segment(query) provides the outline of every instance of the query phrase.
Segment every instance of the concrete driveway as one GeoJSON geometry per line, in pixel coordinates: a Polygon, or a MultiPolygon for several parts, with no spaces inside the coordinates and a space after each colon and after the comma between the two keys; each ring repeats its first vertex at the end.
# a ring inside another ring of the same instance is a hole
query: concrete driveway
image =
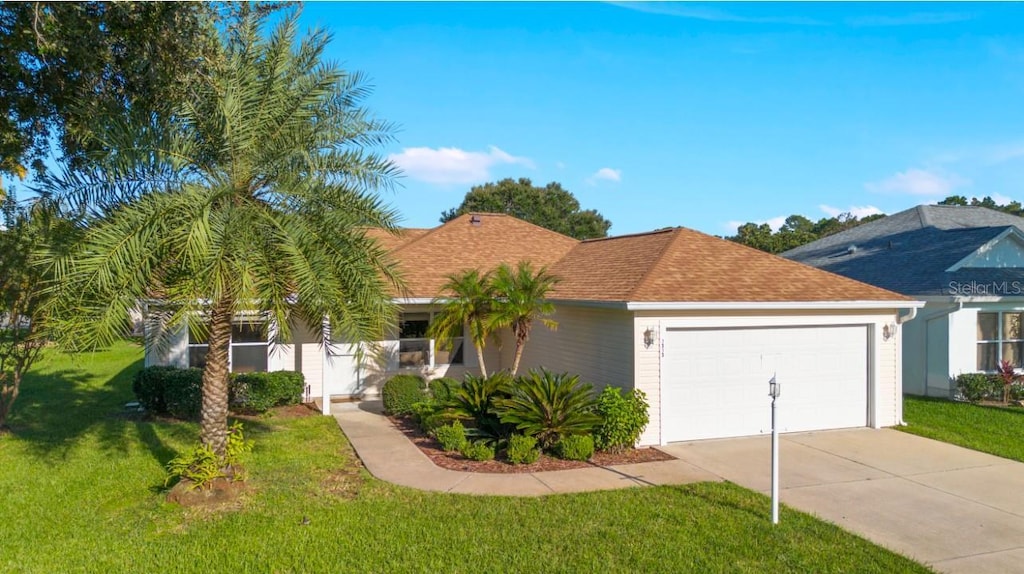
{"type": "MultiPolygon", "coordinates": [[[[781,503],[816,515],[889,548],[926,563],[943,572],[984,573],[1024,572],[1024,464],[892,430],[854,429],[849,430],[788,434],[780,438],[781,503]]],[[[770,437],[759,437],[677,443],[660,448],[689,463],[739,485],[766,493],[770,491],[770,437]]]]}

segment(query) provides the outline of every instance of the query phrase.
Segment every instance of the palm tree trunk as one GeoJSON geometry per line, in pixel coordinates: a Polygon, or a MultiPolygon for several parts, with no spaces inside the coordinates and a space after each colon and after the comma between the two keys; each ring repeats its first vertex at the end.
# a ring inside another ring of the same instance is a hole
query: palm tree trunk
{"type": "Polygon", "coordinates": [[[222,459],[226,453],[229,369],[228,356],[230,345],[232,318],[230,301],[223,297],[213,308],[210,319],[209,348],[202,378],[201,433],[200,437],[203,444],[208,445],[222,459]]]}
{"type": "Polygon", "coordinates": [[[488,376],[485,365],[483,351],[483,346],[478,344],[474,344],[476,351],[479,367],[483,378],[487,378],[488,376]]]}
{"type": "Polygon", "coordinates": [[[13,405],[19,393],[20,382],[15,376],[11,376],[13,380],[8,380],[4,373],[0,373],[0,432],[4,431],[7,427],[7,419],[13,405]]]}
{"type": "Polygon", "coordinates": [[[523,351],[525,344],[525,340],[518,340],[517,338],[516,345],[513,363],[511,371],[512,377],[516,376],[520,363],[522,357],[523,351]]]}

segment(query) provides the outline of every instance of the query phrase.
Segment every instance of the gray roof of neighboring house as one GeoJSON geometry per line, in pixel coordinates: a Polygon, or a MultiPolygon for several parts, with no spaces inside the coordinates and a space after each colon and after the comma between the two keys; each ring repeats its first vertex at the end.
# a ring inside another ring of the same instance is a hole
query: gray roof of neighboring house
{"type": "Polygon", "coordinates": [[[1024,234],[1024,218],[981,207],[922,205],[826,237],[783,253],[784,257],[906,295],[952,295],[951,284],[988,286],[1005,282],[1024,284],[1024,268],[973,268],[947,272],[950,267],[1008,229],[1013,227],[1024,234]]]}

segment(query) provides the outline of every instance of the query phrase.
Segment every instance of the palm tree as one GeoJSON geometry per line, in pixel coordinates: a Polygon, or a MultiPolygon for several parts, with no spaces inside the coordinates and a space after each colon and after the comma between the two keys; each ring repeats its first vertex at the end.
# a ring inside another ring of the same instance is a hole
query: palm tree
{"type": "Polygon", "coordinates": [[[547,295],[560,280],[543,267],[535,272],[530,262],[522,260],[515,269],[504,263],[499,266],[495,272],[492,282],[496,297],[493,310],[488,321],[489,327],[493,329],[510,327],[515,338],[515,351],[511,373],[514,377],[518,370],[524,348],[533,327],[533,323],[538,320],[551,330],[557,329],[557,322],[544,316],[555,313],[554,305],[547,300],[547,295]]]}
{"type": "Polygon", "coordinates": [[[433,303],[442,305],[440,312],[435,316],[428,329],[428,336],[436,339],[441,346],[450,345],[452,338],[462,336],[464,326],[468,325],[470,337],[475,348],[482,376],[486,378],[487,374],[483,353],[485,341],[491,331],[486,324],[495,300],[490,273],[482,273],[476,270],[467,270],[462,272],[448,275],[441,291],[447,295],[435,299],[433,303]]]}
{"type": "MultiPolygon", "coordinates": [[[[321,60],[330,35],[314,30],[296,45],[297,13],[292,13],[265,37],[263,19],[248,12],[223,38],[221,56],[189,84],[193,95],[169,120],[111,121],[96,136],[109,152],[84,171],[68,171],[48,183],[45,190],[68,212],[76,215],[83,237],[71,250],[51,256],[61,338],[76,348],[103,346],[125,333],[129,311],[141,301],[153,301],[164,325],[208,337],[209,349],[202,378],[201,441],[223,457],[227,433],[228,358],[233,320],[273,326],[271,345],[290,339],[292,322],[305,321],[324,344],[332,340],[378,340],[394,321],[395,309],[387,292],[401,284],[387,255],[364,231],[370,226],[395,231],[395,216],[374,193],[391,186],[397,169],[372,149],[390,140],[391,126],[370,116],[360,103],[369,94],[362,78],[321,60]]],[[[166,335],[146,343],[158,346],[167,340],[166,335]]]]}

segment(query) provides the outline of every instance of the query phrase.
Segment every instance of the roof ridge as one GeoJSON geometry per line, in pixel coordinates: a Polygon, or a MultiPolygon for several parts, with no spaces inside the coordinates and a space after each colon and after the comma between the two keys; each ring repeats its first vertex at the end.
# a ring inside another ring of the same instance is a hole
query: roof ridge
{"type": "Polygon", "coordinates": [[[927,211],[928,205],[918,205],[917,208],[919,219],[923,228],[932,227],[933,224],[929,216],[927,211]]]}
{"type": "MultiPolygon", "coordinates": [[[[636,298],[635,294],[639,292],[652,278],[655,270],[659,268],[664,263],[665,257],[674,244],[682,235],[681,230],[687,229],[683,227],[676,227],[671,229],[653,232],[650,234],[668,232],[676,235],[666,242],[655,259],[653,265],[648,266],[642,277],[629,292],[628,297],[632,300],[636,298]]],[[[639,235],[648,235],[646,234],[636,234],[639,235]]]]}
{"type": "Polygon", "coordinates": [[[391,251],[392,255],[401,251],[414,244],[418,244],[420,241],[444,228],[447,224],[463,216],[460,216],[456,218],[433,228],[422,228],[427,230],[422,234],[403,243],[391,251]]]}
{"type": "Polygon", "coordinates": [[[679,227],[669,227],[650,231],[611,236],[592,238],[581,240],[581,243],[590,243],[602,241],[607,241],[625,238],[638,237],[646,236],[664,233],[670,233],[679,229],[679,227]]]}

